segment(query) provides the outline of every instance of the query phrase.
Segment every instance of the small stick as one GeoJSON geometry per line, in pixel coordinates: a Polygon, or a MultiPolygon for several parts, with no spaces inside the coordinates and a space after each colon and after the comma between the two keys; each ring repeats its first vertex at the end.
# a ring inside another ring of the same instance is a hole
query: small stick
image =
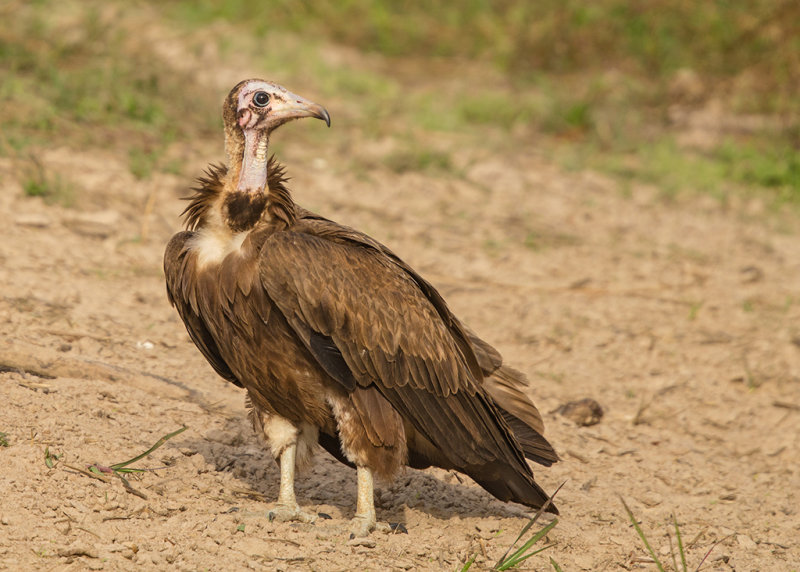
{"type": "Polygon", "coordinates": [[[99,539],[102,539],[102,537],[93,531],[84,527],[79,526],[75,527],[78,529],[86,532],[93,535],[99,539]]]}
{"type": "Polygon", "coordinates": [[[106,483],[111,482],[107,478],[99,474],[88,471],[76,466],[70,465],[66,463],[63,463],[63,466],[78,472],[106,483]]]}

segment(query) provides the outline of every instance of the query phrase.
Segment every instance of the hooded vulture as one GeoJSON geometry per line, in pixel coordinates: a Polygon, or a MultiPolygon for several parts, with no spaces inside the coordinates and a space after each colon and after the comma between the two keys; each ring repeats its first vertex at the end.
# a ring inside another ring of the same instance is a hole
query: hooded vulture
{"type": "Polygon", "coordinates": [[[543,436],[542,418],[523,390],[528,383],[522,374],[502,364],[502,356],[457,319],[436,289],[385,246],[368,236],[303,209],[292,201],[282,166],[267,154],[272,131],[293,119],[312,116],[331,124],[326,109],[267,81],[252,79],[237,84],[224,101],[223,112],[227,166],[210,166],[184,212],[187,230],[174,235],[166,249],[164,264],[169,299],[179,313],[194,343],[221,377],[245,389],[254,429],[264,436],[281,468],[278,502],[270,517],[282,520],[314,520],[295,502],[294,469],[308,465],[317,443],[337,459],[357,469],[357,508],[351,531],[364,537],[377,526],[373,498],[373,475],[389,480],[404,464],[416,468],[434,466],[466,473],[495,497],[539,509],[549,498],[535,480],[526,458],[548,467],[559,458],[543,436]]]}

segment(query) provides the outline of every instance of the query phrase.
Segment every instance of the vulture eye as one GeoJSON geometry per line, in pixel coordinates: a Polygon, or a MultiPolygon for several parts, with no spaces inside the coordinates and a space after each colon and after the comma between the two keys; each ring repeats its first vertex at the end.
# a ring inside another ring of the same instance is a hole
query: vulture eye
{"type": "Polygon", "coordinates": [[[267,92],[259,91],[254,95],[253,99],[253,103],[258,107],[265,107],[269,104],[270,100],[270,96],[267,92]]]}

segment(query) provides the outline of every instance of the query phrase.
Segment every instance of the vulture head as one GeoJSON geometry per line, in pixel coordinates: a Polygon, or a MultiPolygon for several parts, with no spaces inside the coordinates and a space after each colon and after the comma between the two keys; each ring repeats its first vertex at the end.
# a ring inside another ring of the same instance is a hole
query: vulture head
{"type": "Polygon", "coordinates": [[[237,189],[244,192],[257,193],[263,190],[267,180],[268,149],[269,137],[272,131],[290,120],[305,117],[314,117],[325,121],[330,127],[330,116],[326,109],[289,91],[280,85],[260,79],[249,79],[241,82],[234,87],[223,103],[223,119],[225,127],[227,156],[229,168],[232,172],[239,171],[237,189]]]}

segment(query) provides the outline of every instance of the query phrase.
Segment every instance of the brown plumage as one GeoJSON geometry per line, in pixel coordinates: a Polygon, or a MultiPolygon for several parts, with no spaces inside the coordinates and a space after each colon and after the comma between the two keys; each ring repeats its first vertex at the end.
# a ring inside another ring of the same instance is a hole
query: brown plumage
{"type": "Polygon", "coordinates": [[[316,442],[340,460],[358,468],[359,497],[353,532],[363,536],[375,527],[371,474],[390,479],[404,465],[421,468],[433,465],[466,473],[497,498],[538,508],[548,497],[535,482],[525,457],[549,467],[558,457],[544,437],[541,416],[522,389],[528,384],[522,374],[503,365],[501,355],[458,321],[435,288],[383,245],[363,234],[302,209],[292,201],[282,167],[267,154],[270,132],[293,118],[311,116],[330,121],[326,110],[267,81],[249,80],[236,85],[223,104],[228,166],[211,166],[185,211],[187,231],[176,234],[167,247],[164,264],[169,298],[181,316],[193,341],[220,376],[246,389],[255,428],[265,436],[281,466],[281,486],[275,516],[282,519],[310,519],[298,508],[293,491],[294,466],[307,464],[316,442]]]}

